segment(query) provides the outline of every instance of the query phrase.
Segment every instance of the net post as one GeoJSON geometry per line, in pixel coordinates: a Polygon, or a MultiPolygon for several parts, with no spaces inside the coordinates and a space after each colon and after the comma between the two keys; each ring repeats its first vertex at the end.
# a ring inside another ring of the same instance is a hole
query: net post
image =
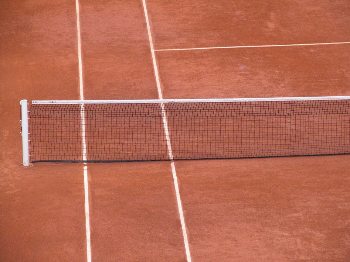
{"type": "Polygon", "coordinates": [[[20,101],[21,109],[21,126],[22,146],[22,160],[23,166],[29,166],[29,161],[30,163],[29,156],[29,130],[28,111],[28,104],[27,100],[22,100],[20,101]]]}

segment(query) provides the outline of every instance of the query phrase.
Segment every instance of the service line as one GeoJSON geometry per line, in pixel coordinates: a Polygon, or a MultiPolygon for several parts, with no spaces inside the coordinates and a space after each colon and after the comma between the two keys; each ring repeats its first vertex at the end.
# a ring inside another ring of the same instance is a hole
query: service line
{"type": "Polygon", "coordinates": [[[350,44],[350,42],[326,42],[322,43],[301,43],[287,44],[283,44],[251,45],[246,45],[226,46],[221,46],[203,47],[183,48],[174,48],[160,49],[156,49],[155,52],[163,52],[182,51],[193,51],[206,50],[227,49],[239,49],[260,48],[266,48],[287,47],[293,47],[314,46],[319,46],[340,45],[346,45],[350,44]]]}

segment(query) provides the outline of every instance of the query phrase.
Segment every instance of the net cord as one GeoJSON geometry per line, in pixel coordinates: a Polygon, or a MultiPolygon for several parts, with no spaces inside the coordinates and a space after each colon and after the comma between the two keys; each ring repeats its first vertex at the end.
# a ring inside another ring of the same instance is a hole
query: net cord
{"type": "Polygon", "coordinates": [[[75,104],[156,104],[179,103],[228,103],[255,102],[277,102],[300,101],[329,101],[350,100],[350,96],[319,96],[317,97],[281,97],[259,98],[219,98],[197,99],[155,99],[133,100],[32,100],[31,103],[34,104],[43,104],[41,105],[50,104],[68,104],[66,105],[75,104]]]}

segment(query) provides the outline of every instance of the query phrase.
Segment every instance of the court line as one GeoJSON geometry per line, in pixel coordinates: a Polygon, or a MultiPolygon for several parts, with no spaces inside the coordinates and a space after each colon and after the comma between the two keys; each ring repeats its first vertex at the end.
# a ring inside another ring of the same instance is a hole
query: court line
{"type": "Polygon", "coordinates": [[[239,49],[260,48],[265,48],[286,47],[292,47],[313,46],[318,46],[339,45],[345,45],[350,44],[350,42],[328,42],[322,43],[308,43],[280,44],[260,45],[247,45],[227,46],[220,46],[189,48],[178,48],[158,49],[154,50],[157,52],[161,52],[182,51],[192,51],[205,50],[226,49],[239,49]]]}
{"type": "Polygon", "coordinates": [[[89,191],[88,172],[88,168],[86,164],[84,164],[84,189],[84,199],[85,215],[86,235],[86,249],[87,262],[91,262],[91,242],[90,223],[90,219],[89,200],[89,191]]]}
{"type": "MultiPolygon", "coordinates": [[[[183,238],[186,256],[187,262],[192,262],[190,251],[187,232],[185,220],[182,203],[179,187],[177,174],[173,155],[170,137],[168,123],[164,103],[160,102],[161,108],[163,126],[166,140],[169,158],[171,162],[171,169],[176,198],[181,227],[183,238]]],[[[151,31],[149,18],[147,9],[146,0],[142,0],[144,14],[146,22],[148,37],[152,59],[153,66],[159,100],[163,100],[163,96],[160,81],[158,66],[154,48],[153,39],[151,31]]]]}
{"type": "MultiPolygon", "coordinates": [[[[91,253],[91,239],[90,218],[89,195],[88,169],[86,162],[87,160],[86,132],[85,127],[85,115],[84,104],[80,104],[81,120],[81,125],[82,147],[82,156],[84,163],[83,169],[84,189],[84,200],[85,220],[86,242],[86,258],[87,262],[91,262],[92,258],[91,253]]],[[[78,64],[79,74],[79,90],[80,100],[84,100],[84,91],[83,70],[82,53],[81,40],[81,36],[80,13],[80,5],[79,0],[75,0],[76,8],[76,16],[77,38],[78,64]]]]}

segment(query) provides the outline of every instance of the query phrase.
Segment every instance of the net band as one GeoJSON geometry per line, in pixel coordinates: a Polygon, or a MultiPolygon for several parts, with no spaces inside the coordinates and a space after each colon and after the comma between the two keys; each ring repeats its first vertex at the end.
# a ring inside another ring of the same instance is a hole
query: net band
{"type": "Polygon", "coordinates": [[[94,104],[150,104],[183,103],[228,103],[251,102],[282,102],[305,101],[331,101],[346,100],[350,100],[350,96],[321,96],[317,97],[282,97],[260,98],[222,98],[200,99],[159,99],[119,100],[33,100],[31,104],[94,104]]]}
{"type": "Polygon", "coordinates": [[[350,97],[311,97],[304,98],[218,99],[174,99],[152,100],[90,100],[32,101],[29,105],[29,149],[31,162],[46,161],[59,161],[82,162],[82,123],[84,123],[86,150],[86,162],[134,161],[169,160],[162,118],[161,104],[164,106],[174,160],[189,159],[213,159],[294,156],[350,154],[350,97]]]}

